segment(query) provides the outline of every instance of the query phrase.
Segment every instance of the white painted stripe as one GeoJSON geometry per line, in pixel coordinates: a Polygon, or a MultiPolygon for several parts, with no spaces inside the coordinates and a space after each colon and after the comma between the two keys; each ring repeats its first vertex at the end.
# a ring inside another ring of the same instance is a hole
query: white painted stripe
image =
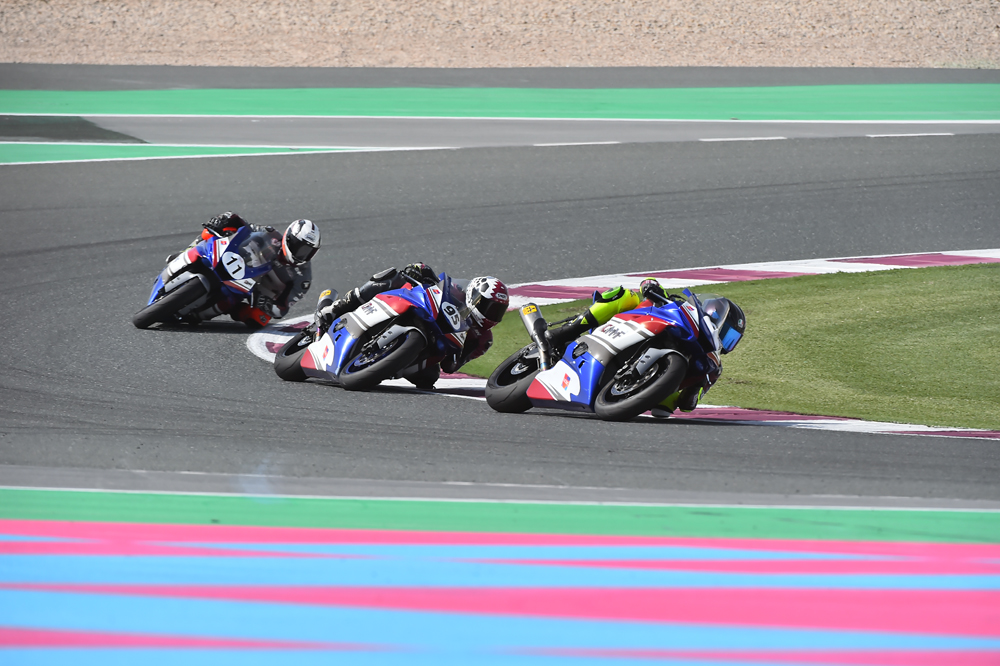
{"type": "MultiPolygon", "coordinates": [[[[35,165],[81,163],[102,162],[141,161],[178,159],[236,158],[241,157],[293,156],[306,155],[345,154],[380,152],[434,150],[451,150],[451,147],[400,147],[396,148],[340,149],[322,149],[303,151],[291,149],[287,152],[241,153],[218,153],[199,155],[176,155],[129,157],[91,158],[14,162],[6,162],[0,161],[0,166],[35,165]]],[[[225,146],[238,149],[241,146],[225,146]]],[[[151,144],[129,144],[150,146],[151,144]]]]}
{"type": "Polygon", "coordinates": [[[445,146],[401,147],[326,145],[254,144],[233,143],[225,144],[185,143],[91,142],[61,141],[56,142],[34,141],[0,141],[0,146],[75,146],[137,148],[191,148],[232,149],[241,148],[270,149],[296,151],[304,150],[315,151],[349,150],[356,151],[409,150],[437,150],[454,148],[445,146]]]}
{"type": "Polygon", "coordinates": [[[722,267],[727,269],[760,271],[817,274],[827,274],[840,272],[851,273],[856,273],[895,269],[901,267],[884,264],[845,262],[832,259],[791,261],[783,262],[768,262],[732,265],[722,267]]]}
{"type": "Polygon", "coordinates": [[[622,143],[617,141],[594,141],[592,142],[576,142],[554,143],[537,143],[532,145],[536,147],[548,147],[571,146],[603,145],[613,145],[622,143]]]}
{"type": "MultiPolygon", "coordinates": [[[[194,491],[134,490],[113,490],[98,488],[23,486],[0,485],[0,489],[22,491],[104,493],[176,496],[232,497],[272,499],[318,499],[335,501],[432,502],[535,505],[618,506],[747,509],[769,509],[859,511],[881,511],[894,512],[907,511],[967,513],[999,513],[1000,509],[936,507],[880,506],[872,504],[845,505],[805,504],[788,505],[779,503],[769,504],[750,504],[651,502],[558,500],[531,500],[475,498],[333,495],[237,493],[194,491]]],[[[462,482],[439,482],[443,485],[491,488],[512,488],[578,491],[584,490],[615,491],[615,488],[462,482]]],[[[928,501],[924,498],[913,498],[894,496],[880,496],[816,495],[817,498],[837,497],[842,499],[855,498],[868,502],[882,500],[890,502],[904,500],[928,501]]],[[[266,475],[247,475],[234,475],[240,478],[253,477],[268,479],[266,475]]],[[[199,472],[172,472],[187,475],[212,474],[199,472]]],[[[136,470],[141,475],[146,470],[136,470]]]]}
{"type": "Polygon", "coordinates": [[[986,249],[982,250],[952,251],[942,252],[941,254],[952,256],[966,256],[982,258],[987,258],[1000,259],[1000,249],[986,249]]]}
{"type": "Polygon", "coordinates": [[[752,124],[756,123],[769,124],[782,123],[812,125],[856,125],[863,124],[886,125],[1000,125],[1000,119],[928,119],[924,120],[894,119],[827,120],[817,119],[702,119],[679,118],[552,117],[466,116],[398,115],[278,115],[236,114],[125,114],[103,113],[50,113],[12,112],[4,111],[0,104],[0,114],[11,116],[103,118],[153,118],[286,119],[316,119],[433,120],[482,120],[513,121],[594,122],[688,123],[752,124]]]}
{"type": "Polygon", "coordinates": [[[759,141],[782,140],[786,140],[788,137],[780,136],[769,136],[767,137],[731,137],[709,138],[700,138],[699,141],[706,142],[720,142],[743,141],[759,141]]]}
{"type": "Polygon", "coordinates": [[[517,310],[522,306],[530,302],[538,306],[544,306],[567,302],[567,299],[563,298],[533,297],[509,295],[509,310],[517,310]]]}
{"type": "Polygon", "coordinates": [[[915,137],[938,136],[954,136],[954,133],[902,133],[898,134],[866,134],[866,137],[871,138],[882,138],[905,137],[915,137]]]}

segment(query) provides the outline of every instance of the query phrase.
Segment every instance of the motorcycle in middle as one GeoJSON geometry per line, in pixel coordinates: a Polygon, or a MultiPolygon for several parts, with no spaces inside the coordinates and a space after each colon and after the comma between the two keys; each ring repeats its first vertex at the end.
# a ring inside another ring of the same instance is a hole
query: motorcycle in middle
{"type": "Polygon", "coordinates": [[[702,308],[702,302],[717,296],[709,294],[696,295],[685,289],[682,296],[663,298],[654,295],[633,310],[614,316],[611,320],[567,344],[564,350],[549,350],[544,335],[549,325],[534,304],[526,304],[520,309],[521,319],[533,341],[500,364],[487,381],[486,396],[488,404],[497,411],[519,413],[536,406],[595,413],[604,420],[615,421],[629,420],[661,404],[676,392],[721,365],[719,354],[722,347],[717,328],[702,308]]]}
{"type": "MultiPolygon", "coordinates": [[[[286,343],[276,355],[274,363],[275,374],[287,381],[304,381],[309,377],[331,381],[349,390],[370,390],[386,379],[404,376],[426,364],[438,362],[446,356],[462,351],[468,328],[464,290],[443,272],[436,284],[407,283],[403,288],[380,293],[354,311],[343,315],[325,328],[314,322],[286,343]]],[[[317,310],[332,302],[333,298],[325,293],[320,298],[317,310]]]]}

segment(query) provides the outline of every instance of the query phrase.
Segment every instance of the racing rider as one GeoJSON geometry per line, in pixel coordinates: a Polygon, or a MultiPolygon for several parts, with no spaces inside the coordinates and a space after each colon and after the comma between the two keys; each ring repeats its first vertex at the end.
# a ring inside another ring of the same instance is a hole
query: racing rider
{"type": "MultiPolygon", "coordinates": [[[[484,354],[493,343],[492,327],[501,321],[508,307],[509,302],[508,289],[503,282],[493,276],[480,276],[467,282],[463,280],[453,280],[454,285],[465,288],[466,305],[469,309],[467,333],[462,352],[444,357],[439,363],[432,359],[419,365],[417,370],[403,376],[419,388],[431,389],[443,370],[448,373],[454,373],[467,362],[484,354]]],[[[318,322],[323,329],[328,328],[334,320],[346,313],[353,311],[379,294],[390,290],[402,288],[408,283],[414,285],[433,285],[439,281],[438,275],[425,263],[413,263],[400,270],[390,268],[375,274],[364,284],[349,291],[346,295],[317,311],[318,322]]]]}
{"type": "MultiPolygon", "coordinates": [[[[648,278],[641,282],[639,290],[628,290],[620,286],[602,293],[595,292],[593,303],[587,310],[574,317],[567,324],[545,331],[545,342],[557,356],[562,347],[586,332],[604,324],[615,315],[646,305],[673,300],[686,300],[682,296],[668,295],[656,279],[648,278]]],[[[704,373],[690,373],[681,385],[681,390],[673,394],[653,412],[655,416],[667,416],[676,409],[687,412],[694,410],[701,398],[718,379],[722,371],[721,356],[714,352],[708,354],[709,366],[704,373]]],[[[720,354],[726,354],[733,350],[745,331],[746,321],[743,311],[736,303],[721,297],[713,297],[702,300],[702,308],[718,329],[721,343],[720,354]]]]}
{"type": "Polygon", "coordinates": [[[252,328],[262,328],[273,318],[282,319],[291,307],[305,295],[311,284],[311,269],[310,262],[320,247],[321,242],[319,229],[312,221],[305,219],[294,220],[282,233],[269,226],[250,225],[237,213],[225,212],[204,223],[201,237],[194,242],[233,235],[242,227],[249,226],[253,232],[247,242],[248,250],[262,262],[269,262],[272,268],[258,280],[252,303],[248,303],[231,298],[221,300],[211,307],[196,314],[197,319],[210,319],[221,314],[226,314],[252,328]]]}

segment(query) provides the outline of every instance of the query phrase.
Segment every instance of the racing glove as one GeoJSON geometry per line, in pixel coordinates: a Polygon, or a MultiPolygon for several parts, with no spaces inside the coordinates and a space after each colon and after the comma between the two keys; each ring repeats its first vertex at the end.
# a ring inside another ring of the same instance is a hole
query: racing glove
{"type": "Polygon", "coordinates": [[[208,220],[203,226],[207,230],[216,236],[222,237],[230,235],[234,233],[244,226],[247,226],[247,222],[238,214],[231,212],[225,212],[208,220]]]}
{"type": "Polygon", "coordinates": [[[254,307],[265,313],[270,317],[276,316],[273,299],[263,296],[258,295],[258,296],[254,298],[254,307]]]}
{"type": "Polygon", "coordinates": [[[419,262],[408,265],[402,269],[401,273],[412,281],[414,281],[419,284],[428,285],[438,283],[438,277],[431,267],[424,263],[419,262]]]}
{"type": "Polygon", "coordinates": [[[640,284],[640,291],[641,297],[645,300],[649,300],[656,303],[662,303],[667,300],[667,296],[664,290],[656,279],[652,278],[645,278],[640,284]]]}

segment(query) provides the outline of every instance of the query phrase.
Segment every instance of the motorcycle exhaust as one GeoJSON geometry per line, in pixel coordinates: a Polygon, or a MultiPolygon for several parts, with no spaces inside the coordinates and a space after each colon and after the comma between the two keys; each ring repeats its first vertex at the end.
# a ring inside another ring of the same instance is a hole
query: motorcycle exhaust
{"type": "Polygon", "coordinates": [[[545,334],[548,328],[548,324],[536,305],[530,302],[520,308],[520,315],[522,322],[531,338],[539,348],[539,363],[542,370],[550,369],[553,365],[552,351],[545,334]]]}

